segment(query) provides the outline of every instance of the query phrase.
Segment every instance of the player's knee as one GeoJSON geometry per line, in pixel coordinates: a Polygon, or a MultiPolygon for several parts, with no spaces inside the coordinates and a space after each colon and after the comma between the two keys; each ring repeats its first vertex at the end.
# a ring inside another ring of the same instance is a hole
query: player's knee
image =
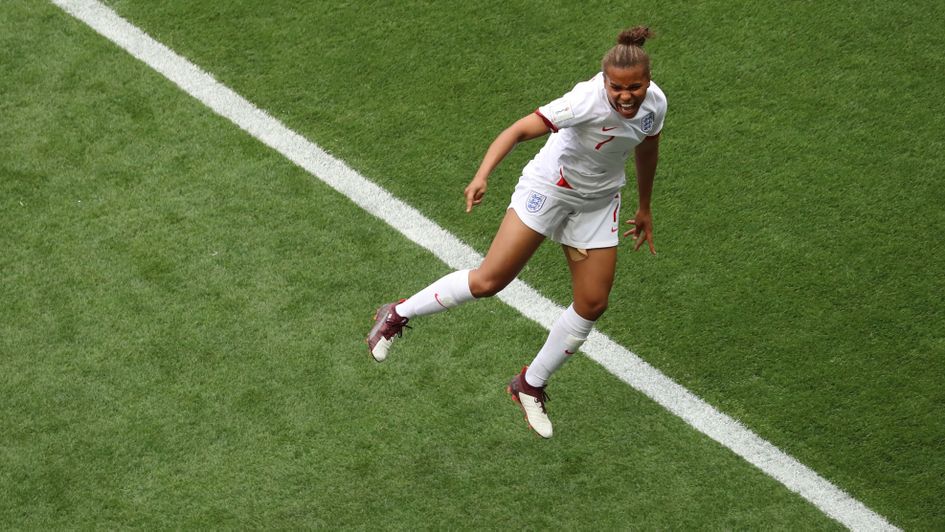
{"type": "Polygon", "coordinates": [[[478,270],[472,270],[469,276],[469,283],[470,291],[474,297],[479,298],[494,296],[508,285],[510,281],[503,278],[492,275],[484,274],[478,270]]]}
{"type": "Polygon", "coordinates": [[[575,310],[579,315],[585,319],[593,321],[599,319],[604,313],[608,306],[608,297],[606,295],[594,297],[584,297],[575,300],[574,305],[575,310]]]}

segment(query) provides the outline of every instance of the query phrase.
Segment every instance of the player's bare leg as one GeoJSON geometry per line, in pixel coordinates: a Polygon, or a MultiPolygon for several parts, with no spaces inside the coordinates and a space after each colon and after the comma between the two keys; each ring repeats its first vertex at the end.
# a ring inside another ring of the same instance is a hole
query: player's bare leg
{"type": "Polygon", "coordinates": [[[545,237],[524,224],[513,209],[508,209],[486,256],[479,268],[472,270],[469,275],[469,289],[476,298],[494,296],[514,280],[543,241],[545,237]]]}
{"type": "Polygon", "coordinates": [[[587,257],[582,260],[575,260],[570,254],[566,253],[571,276],[575,310],[582,318],[592,321],[599,319],[607,308],[609,296],[614,281],[617,259],[617,247],[594,249],[587,250],[587,257]]]}

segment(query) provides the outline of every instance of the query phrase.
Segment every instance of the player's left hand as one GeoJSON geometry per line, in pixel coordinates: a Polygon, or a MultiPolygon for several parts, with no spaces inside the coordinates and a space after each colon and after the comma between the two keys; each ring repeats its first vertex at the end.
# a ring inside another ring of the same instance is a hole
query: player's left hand
{"type": "Polygon", "coordinates": [[[644,242],[648,243],[649,248],[651,255],[656,255],[653,238],[653,225],[651,212],[647,210],[638,210],[633,219],[627,220],[625,224],[631,224],[635,226],[623,234],[624,237],[634,236],[634,251],[638,250],[644,242]]]}

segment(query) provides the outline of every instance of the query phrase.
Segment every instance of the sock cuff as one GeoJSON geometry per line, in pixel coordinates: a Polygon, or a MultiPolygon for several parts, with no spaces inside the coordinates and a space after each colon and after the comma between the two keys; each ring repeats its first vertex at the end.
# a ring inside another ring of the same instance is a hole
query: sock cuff
{"type": "Polygon", "coordinates": [[[441,291],[435,293],[434,296],[439,304],[446,309],[452,308],[473,298],[469,285],[469,277],[470,269],[456,271],[442,278],[444,282],[441,291]]]}
{"type": "Polygon", "coordinates": [[[575,311],[573,302],[565,311],[560,318],[561,323],[570,335],[580,339],[585,340],[593,328],[595,321],[588,320],[582,317],[575,311]]]}
{"type": "Polygon", "coordinates": [[[463,301],[474,299],[469,284],[469,276],[472,269],[466,269],[455,272],[457,276],[457,280],[461,279],[462,281],[461,286],[457,286],[457,292],[463,301]]]}

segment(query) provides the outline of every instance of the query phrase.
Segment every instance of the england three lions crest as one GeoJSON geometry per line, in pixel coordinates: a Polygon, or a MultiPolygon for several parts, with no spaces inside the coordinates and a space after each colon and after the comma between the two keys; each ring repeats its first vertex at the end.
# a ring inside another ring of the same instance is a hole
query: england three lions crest
{"type": "Polygon", "coordinates": [[[544,195],[536,192],[532,192],[529,196],[526,203],[526,210],[530,213],[536,213],[541,210],[546,199],[544,195]]]}
{"type": "Polygon", "coordinates": [[[648,133],[652,130],[654,123],[654,113],[650,112],[642,118],[641,125],[642,130],[644,133],[648,133]]]}

